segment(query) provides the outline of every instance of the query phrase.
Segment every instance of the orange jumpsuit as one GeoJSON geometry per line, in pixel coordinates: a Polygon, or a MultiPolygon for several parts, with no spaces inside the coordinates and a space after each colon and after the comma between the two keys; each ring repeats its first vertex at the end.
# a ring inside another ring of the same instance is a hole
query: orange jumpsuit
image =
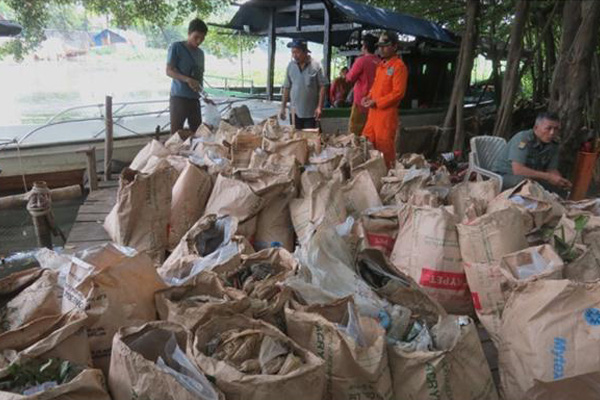
{"type": "Polygon", "coordinates": [[[404,96],[406,91],[408,72],[407,67],[399,57],[395,56],[386,61],[382,61],[377,68],[374,82],[369,94],[371,99],[375,101],[375,106],[369,109],[368,118],[363,133],[373,144],[375,148],[383,153],[388,168],[392,167],[396,157],[395,144],[396,131],[398,126],[398,109],[400,102],[404,96]]]}

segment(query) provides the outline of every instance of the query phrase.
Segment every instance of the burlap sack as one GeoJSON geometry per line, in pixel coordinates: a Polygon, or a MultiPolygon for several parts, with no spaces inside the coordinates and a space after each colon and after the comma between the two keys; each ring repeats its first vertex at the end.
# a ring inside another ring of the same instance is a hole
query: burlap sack
{"type": "Polygon", "coordinates": [[[170,183],[174,170],[167,161],[162,160],[160,167],[150,174],[145,174],[129,169],[123,171],[120,178],[116,204],[106,218],[104,222],[104,227],[112,240],[118,244],[128,246],[147,253],[156,262],[161,263],[168,245],[168,229],[172,196],[170,183]]]}
{"type": "Polygon", "coordinates": [[[131,249],[120,248],[112,244],[107,244],[91,248],[78,255],[80,258],[72,257],[70,264],[66,265],[61,273],[66,277],[63,300],[63,311],[67,312],[75,308],[85,311],[89,318],[86,323],[94,366],[107,372],[110,360],[112,337],[119,328],[155,320],[157,316],[154,300],[154,293],[165,287],[152,262],[145,254],[136,252],[131,249]]]}
{"type": "Polygon", "coordinates": [[[562,203],[565,207],[569,216],[572,217],[583,214],[590,214],[594,216],[600,217],[600,198],[596,198],[594,199],[589,199],[578,201],[563,201],[562,203]]]}
{"type": "Polygon", "coordinates": [[[370,174],[373,181],[378,191],[381,190],[382,184],[382,180],[387,174],[387,167],[385,161],[381,152],[374,150],[370,152],[369,159],[364,163],[356,167],[352,168],[352,175],[354,176],[360,172],[364,170],[370,174]]]}
{"type": "Polygon", "coordinates": [[[394,246],[399,228],[398,213],[400,210],[400,206],[385,206],[364,211],[360,219],[360,223],[364,239],[364,247],[377,249],[383,252],[386,256],[390,256],[394,246]]]}
{"type": "Polygon", "coordinates": [[[574,250],[578,255],[573,261],[567,262],[563,269],[564,278],[567,279],[578,282],[593,282],[600,279],[600,257],[597,255],[600,242],[596,242],[595,246],[590,247],[583,245],[576,245],[574,250]]]}
{"type": "Polygon", "coordinates": [[[455,213],[461,222],[465,220],[467,209],[470,206],[475,207],[477,217],[485,214],[489,202],[491,201],[499,194],[496,180],[488,180],[486,181],[462,182],[452,188],[449,195],[449,204],[454,206],[455,213]]]}
{"type": "Polygon", "coordinates": [[[322,152],[309,158],[309,170],[317,171],[323,175],[326,179],[330,179],[333,175],[336,170],[340,165],[343,159],[344,158],[342,154],[328,153],[324,150],[322,152]]]}
{"type": "Polygon", "coordinates": [[[545,225],[555,225],[561,217],[566,211],[557,198],[544,189],[539,183],[530,180],[526,180],[518,185],[500,194],[488,204],[488,213],[512,206],[517,206],[524,214],[529,216],[530,220],[527,224],[528,231],[535,228],[540,228],[545,225]]]}
{"type": "Polygon", "coordinates": [[[200,140],[194,140],[194,144],[192,148],[194,154],[202,158],[206,155],[210,153],[214,156],[226,159],[230,157],[229,153],[230,153],[229,149],[224,145],[220,143],[210,141],[200,140]]]}
{"type": "Polygon", "coordinates": [[[203,215],[205,207],[212,190],[212,181],[210,176],[205,169],[198,167],[189,162],[173,187],[172,194],[170,221],[169,225],[170,229],[168,239],[169,243],[168,250],[173,250],[177,245],[183,236],[199,218],[203,215]]]}
{"type": "Polygon", "coordinates": [[[528,399],[526,392],[533,387],[536,379],[545,382],[568,378],[600,371],[600,352],[598,346],[598,337],[600,326],[600,284],[596,282],[583,284],[571,282],[567,280],[538,280],[517,288],[507,302],[503,313],[501,333],[503,345],[499,352],[499,361],[500,375],[505,398],[517,400],[528,399]]]}
{"type": "Polygon", "coordinates": [[[321,153],[322,149],[322,139],[321,134],[318,130],[314,129],[308,129],[304,130],[298,130],[294,132],[294,137],[299,138],[306,139],[308,144],[309,153],[313,154],[317,154],[321,153]]]}
{"type": "Polygon", "coordinates": [[[435,348],[431,351],[417,350],[411,352],[406,348],[396,343],[396,336],[387,346],[395,398],[423,399],[427,398],[454,399],[497,399],[493,381],[473,321],[465,317],[448,316],[443,307],[426,293],[424,289],[406,275],[396,270],[378,250],[368,249],[361,252],[358,257],[357,268],[362,278],[380,295],[391,303],[409,310],[411,320],[418,320],[429,328],[433,336],[435,348]]]}
{"type": "Polygon", "coordinates": [[[262,145],[264,149],[271,153],[274,153],[282,155],[286,157],[294,157],[301,166],[308,162],[308,154],[309,152],[307,139],[298,138],[296,139],[275,141],[267,139],[264,140],[262,145]]]}
{"type": "Polygon", "coordinates": [[[472,313],[473,308],[464,270],[462,265],[456,227],[456,217],[444,208],[426,208],[410,206],[406,206],[399,213],[399,220],[405,222],[399,229],[395,245],[390,260],[398,269],[413,278],[425,289],[428,294],[441,303],[448,312],[461,315],[466,315],[472,313]]]}
{"type": "Polygon", "coordinates": [[[203,374],[186,355],[190,341],[190,331],[177,324],[163,321],[149,323],[139,327],[123,328],[114,336],[110,370],[108,381],[113,400],[147,399],[182,400],[213,400],[224,399],[203,374]]]}
{"type": "Polygon", "coordinates": [[[87,332],[85,328],[87,316],[83,311],[74,310],[66,314],[41,317],[25,325],[18,330],[3,334],[0,338],[0,369],[4,368],[14,361],[20,358],[58,358],[80,365],[91,366],[92,362],[87,332]]]}
{"type": "Polygon", "coordinates": [[[253,152],[256,148],[260,148],[263,140],[263,137],[252,134],[239,132],[234,138],[231,146],[232,162],[233,168],[247,168],[249,164],[253,152]]]}
{"type": "Polygon", "coordinates": [[[382,184],[380,191],[380,195],[384,204],[388,205],[392,204],[407,203],[414,192],[425,187],[431,175],[428,169],[416,170],[418,169],[410,169],[402,176],[390,176],[381,178],[382,184]]]}
{"type": "Polygon", "coordinates": [[[339,180],[335,179],[327,181],[320,181],[304,198],[294,199],[290,202],[290,207],[292,222],[300,244],[306,242],[317,227],[322,224],[333,226],[344,222],[347,216],[345,204],[341,189],[341,184],[339,180]]]}
{"type": "Polygon", "coordinates": [[[446,400],[459,399],[463,400],[498,399],[498,397],[491,373],[481,346],[475,323],[469,317],[445,316],[431,330],[436,349],[432,351],[419,351],[407,352],[397,345],[388,345],[388,354],[393,383],[394,394],[396,399],[441,399],[446,400]]]}
{"type": "Polygon", "coordinates": [[[374,183],[368,171],[364,170],[359,172],[348,182],[342,186],[342,191],[347,213],[350,215],[357,215],[368,209],[378,207],[382,207],[382,203],[374,183]]]}
{"type": "Polygon", "coordinates": [[[221,317],[213,318],[205,324],[198,327],[194,333],[194,342],[192,350],[195,362],[205,373],[214,377],[218,388],[222,391],[228,399],[251,400],[321,400],[325,389],[325,363],[315,355],[301,347],[274,327],[261,321],[256,321],[240,315],[233,317],[221,317]],[[247,348],[243,343],[255,343],[262,338],[269,338],[285,344],[286,350],[292,353],[294,357],[288,355],[286,360],[294,359],[294,369],[287,368],[291,363],[285,362],[280,374],[247,374],[241,371],[232,363],[209,356],[207,352],[213,345],[209,345],[223,333],[234,329],[241,331],[236,337],[230,339],[230,350],[235,353],[230,357],[252,360],[257,358],[258,349],[256,344],[247,348]]]}
{"type": "Polygon", "coordinates": [[[131,163],[129,168],[133,170],[139,171],[143,169],[151,156],[156,156],[160,158],[165,158],[172,153],[159,141],[153,139],[139,151],[131,163]]]}
{"type": "Polygon", "coordinates": [[[157,291],[155,295],[156,306],[160,319],[176,323],[192,330],[198,325],[208,322],[209,317],[234,315],[243,313],[250,308],[250,300],[240,291],[225,286],[214,272],[204,271],[194,277],[186,284],[157,291]]]}
{"type": "Polygon", "coordinates": [[[525,236],[526,232],[523,222],[523,214],[514,207],[510,207],[501,210],[489,213],[465,224],[458,224],[458,235],[460,243],[460,250],[462,258],[464,262],[473,263],[491,263],[499,261],[502,256],[527,248],[528,244],[527,240],[525,236]]]}
{"type": "Polygon", "coordinates": [[[326,385],[325,399],[342,399],[363,398],[394,399],[386,348],[385,331],[374,318],[359,317],[350,297],[329,304],[306,307],[303,312],[289,309],[285,311],[288,336],[301,346],[316,354],[323,359],[328,367],[325,371],[326,385]]]}
{"type": "Polygon", "coordinates": [[[284,156],[280,154],[269,154],[261,149],[258,149],[253,152],[249,166],[250,169],[258,169],[285,176],[288,178],[293,180],[296,187],[298,187],[300,180],[300,170],[299,165],[294,157],[288,156],[284,156]]]}
{"type": "Polygon", "coordinates": [[[208,214],[197,221],[184,236],[175,249],[163,264],[157,271],[163,279],[173,285],[180,285],[203,270],[209,270],[217,266],[230,264],[238,266],[241,262],[241,254],[254,251],[251,246],[245,239],[234,236],[238,228],[238,222],[236,218],[227,216],[219,217],[213,214],[208,214]]]}
{"type": "Polygon", "coordinates": [[[9,335],[14,334],[29,323],[43,317],[53,316],[60,313],[61,309],[59,288],[57,282],[57,272],[35,268],[11,274],[0,280],[0,343],[9,335]]]}
{"type": "Polygon", "coordinates": [[[171,136],[165,141],[164,146],[167,149],[173,154],[177,154],[183,150],[189,150],[189,143],[188,139],[193,136],[194,132],[186,129],[181,129],[171,136]]]}
{"type": "Polygon", "coordinates": [[[406,153],[401,156],[396,162],[401,165],[404,169],[409,169],[414,166],[418,169],[428,168],[429,166],[425,158],[422,154],[406,153]]]}
{"type": "MultiPolygon", "coordinates": [[[[4,400],[88,400],[92,399],[97,400],[112,400],[107,391],[104,377],[102,371],[95,369],[85,369],[72,380],[64,384],[29,395],[24,395],[10,392],[0,391],[0,398],[4,400]]],[[[7,368],[0,371],[0,380],[6,379],[10,379],[10,374],[7,368]]]]}
{"type": "Polygon", "coordinates": [[[229,178],[219,175],[207,204],[204,215],[212,214],[221,215],[229,215],[237,218],[241,223],[257,215],[264,204],[262,199],[252,191],[248,184],[239,180],[229,178]]]}
{"type": "MultiPolygon", "coordinates": [[[[427,189],[416,189],[410,196],[407,203],[414,206],[423,207],[439,207],[443,205],[443,200],[438,193],[427,189]]],[[[397,197],[396,203],[401,204],[401,198],[397,197]]]]}
{"type": "Polygon", "coordinates": [[[500,333],[502,313],[507,300],[516,286],[538,279],[561,279],[563,275],[563,261],[548,244],[525,249],[502,257],[501,262],[483,263],[464,263],[465,270],[474,305],[478,318],[484,326],[497,347],[500,347],[501,338],[500,333]]]}
{"type": "Polygon", "coordinates": [[[257,250],[262,250],[274,245],[278,245],[293,253],[295,246],[295,237],[290,210],[290,203],[294,197],[295,192],[295,188],[289,188],[291,189],[277,194],[270,199],[259,213],[257,217],[257,223],[256,232],[254,236],[253,247],[257,250]]]}
{"type": "MultiPolygon", "coordinates": [[[[240,129],[230,124],[225,121],[221,120],[218,128],[215,134],[216,141],[220,143],[224,142],[231,143],[235,140],[235,137],[239,130],[240,129]]],[[[195,134],[198,135],[198,132],[195,134]]]]}
{"type": "Polygon", "coordinates": [[[526,394],[526,398],[530,400],[562,400],[566,399],[589,400],[596,400],[600,391],[600,372],[595,372],[587,374],[553,381],[544,382],[536,380],[534,385],[526,394]]]}

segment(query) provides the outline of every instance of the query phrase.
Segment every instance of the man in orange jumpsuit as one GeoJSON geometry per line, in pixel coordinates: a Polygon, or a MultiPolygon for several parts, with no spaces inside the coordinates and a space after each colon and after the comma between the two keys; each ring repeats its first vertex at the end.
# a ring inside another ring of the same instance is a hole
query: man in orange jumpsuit
{"type": "Polygon", "coordinates": [[[382,61],[377,68],[374,82],[370,92],[362,101],[362,105],[369,110],[367,122],[363,133],[373,144],[375,148],[383,153],[388,168],[392,168],[396,158],[395,141],[398,124],[398,107],[405,94],[407,83],[408,73],[407,68],[401,59],[397,56],[398,46],[398,38],[395,32],[387,31],[380,36],[378,44],[382,61]]]}

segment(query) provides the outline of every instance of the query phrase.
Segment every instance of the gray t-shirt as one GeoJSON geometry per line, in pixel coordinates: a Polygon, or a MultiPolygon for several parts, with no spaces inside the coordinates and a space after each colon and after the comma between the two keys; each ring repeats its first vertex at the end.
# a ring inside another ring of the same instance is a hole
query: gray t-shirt
{"type": "Polygon", "coordinates": [[[302,70],[297,62],[293,60],[288,64],[284,83],[282,87],[290,89],[290,101],[291,105],[295,110],[296,115],[301,118],[312,118],[318,105],[319,95],[320,88],[328,84],[328,82],[324,75],[321,65],[316,61],[311,58],[302,70]]]}

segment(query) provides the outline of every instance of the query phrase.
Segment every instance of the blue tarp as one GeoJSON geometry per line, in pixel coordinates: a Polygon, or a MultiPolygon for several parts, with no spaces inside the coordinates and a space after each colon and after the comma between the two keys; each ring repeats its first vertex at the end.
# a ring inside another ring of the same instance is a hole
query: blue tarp
{"type": "MultiPolygon", "coordinates": [[[[393,30],[399,33],[414,36],[419,39],[433,41],[453,46],[457,45],[452,36],[453,35],[436,23],[408,15],[348,0],[304,0],[305,5],[326,1],[332,9],[331,20],[333,24],[355,23],[360,24],[361,28],[352,28],[345,30],[335,30],[331,32],[331,45],[340,46],[346,44],[352,32],[358,29],[384,29],[393,30]]],[[[258,2],[249,1],[243,4],[227,26],[237,30],[243,30],[246,25],[251,32],[265,33],[268,28],[269,10],[264,1],[258,2]]],[[[293,32],[281,33],[277,36],[290,37],[302,37],[312,42],[323,43],[323,32],[293,32]]],[[[296,23],[294,13],[276,14],[276,24],[277,28],[286,27],[294,27],[296,23]]],[[[303,12],[302,26],[323,25],[323,17],[315,17],[315,12],[303,12]]],[[[297,2],[288,0],[278,0],[270,3],[275,6],[293,6],[297,2]]]]}

